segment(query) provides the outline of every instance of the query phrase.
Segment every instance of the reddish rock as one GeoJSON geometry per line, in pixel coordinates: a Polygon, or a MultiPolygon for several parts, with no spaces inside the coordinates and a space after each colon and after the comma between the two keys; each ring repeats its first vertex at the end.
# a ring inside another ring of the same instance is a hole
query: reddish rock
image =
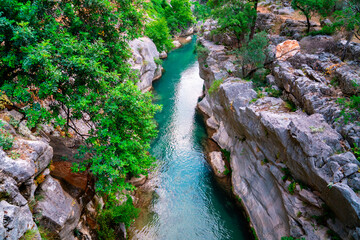
{"type": "Polygon", "coordinates": [[[300,46],[297,40],[287,40],[277,45],[276,50],[276,58],[280,60],[284,61],[300,52],[300,46]]]}

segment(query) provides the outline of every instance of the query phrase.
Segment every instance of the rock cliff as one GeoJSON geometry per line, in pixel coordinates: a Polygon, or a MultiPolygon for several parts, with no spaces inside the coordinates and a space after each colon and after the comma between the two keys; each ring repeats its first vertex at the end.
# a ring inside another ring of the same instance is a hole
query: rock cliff
{"type": "MultiPolygon", "coordinates": [[[[359,142],[359,129],[356,124],[342,122],[340,113],[341,109],[336,100],[338,97],[358,91],[351,82],[360,80],[358,66],[354,63],[344,63],[334,54],[320,48],[319,41],[331,41],[325,37],[312,37],[303,39],[300,43],[286,40],[281,36],[269,36],[271,42],[272,56],[280,55],[270,66],[271,74],[266,77],[271,87],[282,91],[282,98],[264,97],[258,99],[258,94],[254,91],[252,83],[236,77],[238,70],[234,64],[235,56],[228,54],[225,46],[219,44],[231,43],[226,37],[215,43],[216,37],[209,34],[216,25],[214,21],[207,21],[201,30],[202,36],[197,39],[207,50],[207,54],[200,56],[200,75],[205,81],[205,96],[198,105],[199,109],[210,117],[206,124],[216,131],[211,137],[220,147],[230,152],[230,161],[233,192],[241,201],[259,238],[277,240],[283,237],[289,237],[311,239],[330,239],[335,232],[343,239],[360,239],[360,221],[359,174],[360,164],[352,152],[350,145],[359,142]],[[223,81],[218,89],[209,93],[209,89],[215,80],[223,81]],[[298,111],[291,111],[286,101],[293,101],[298,107],[298,111]],[[340,87],[331,86],[329,79],[335,75],[340,87]],[[296,50],[291,54],[284,55],[280,51],[287,51],[296,50]],[[310,54],[306,46],[314,46],[310,54]],[[331,68],[331,72],[325,74],[331,68]]],[[[212,164],[214,171],[218,171],[219,160],[212,156],[210,160],[217,160],[212,164]]],[[[264,16],[257,20],[271,24],[271,16],[264,16]]]]}
{"type": "Polygon", "coordinates": [[[162,68],[158,61],[160,58],[160,54],[152,40],[147,37],[141,37],[143,38],[136,39],[130,42],[129,44],[133,54],[132,58],[130,60],[131,68],[136,71],[139,76],[139,81],[137,84],[142,91],[147,91],[151,89],[153,81],[159,79],[162,75],[162,68]]]}

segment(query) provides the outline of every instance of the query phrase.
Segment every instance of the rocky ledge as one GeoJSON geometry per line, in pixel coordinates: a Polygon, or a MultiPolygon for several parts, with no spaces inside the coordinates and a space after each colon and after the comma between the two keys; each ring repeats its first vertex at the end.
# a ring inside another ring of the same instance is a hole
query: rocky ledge
{"type": "Polygon", "coordinates": [[[132,58],[130,60],[131,68],[136,71],[139,76],[140,81],[137,84],[143,92],[149,91],[152,87],[152,82],[157,79],[161,78],[163,69],[159,61],[160,58],[164,58],[166,53],[160,54],[152,40],[147,37],[141,37],[143,38],[136,39],[130,42],[129,44],[133,54],[132,58]]]}
{"type": "MultiPolygon", "coordinates": [[[[208,51],[208,55],[200,57],[200,75],[205,81],[205,96],[198,105],[199,109],[210,117],[206,124],[216,131],[211,137],[220,147],[230,152],[233,192],[242,203],[259,238],[277,240],[283,237],[289,237],[311,239],[330,239],[335,233],[343,239],[360,239],[360,199],[358,193],[360,189],[360,163],[351,151],[350,145],[359,141],[358,127],[351,123],[346,124],[334,120],[340,117],[340,107],[336,101],[337,97],[356,91],[349,83],[350,79],[359,80],[358,69],[352,62],[344,63],[334,54],[321,50],[310,53],[304,50],[307,44],[313,44],[320,40],[310,38],[291,44],[290,48],[296,52],[274,61],[270,68],[272,74],[266,78],[271,87],[282,91],[282,98],[265,97],[257,99],[257,94],[253,89],[252,82],[235,77],[237,70],[233,63],[235,57],[226,53],[226,47],[212,42],[216,37],[207,35],[214,25],[211,21],[203,25],[202,35],[198,40],[208,51]],[[209,94],[208,90],[215,80],[223,81],[217,90],[209,94]],[[288,99],[297,104],[298,110],[294,112],[288,107],[288,99]],[[337,77],[338,87],[331,86],[330,81],[333,76],[337,77]],[[325,71],[329,68],[333,71],[326,76],[325,71]]],[[[282,36],[269,36],[273,44],[270,48],[274,58],[279,50],[287,48],[285,40],[282,36]]],[[[213,156],[210,160],[217,159],[212,165],[216,174],[220,165],[225,166],[225,162],[219,163],[219,159],[213,156]]]]}

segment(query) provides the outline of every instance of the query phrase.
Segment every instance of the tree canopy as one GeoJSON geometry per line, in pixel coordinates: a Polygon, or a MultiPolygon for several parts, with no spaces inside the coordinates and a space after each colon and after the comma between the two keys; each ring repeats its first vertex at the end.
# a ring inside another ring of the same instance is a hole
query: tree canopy
{"type": "Polygon", "coordinates": [[[141,16],[134,1],[128,0],[97,0],[93,1],[67,0],[60,1],[40,0],[25,1],[17,0],[5,0],[0,2],[0,71],[1,87],[15,104],[27,117],[29,127],[38,127],[38,123],[50,122],[66,130],[71,129],[83,137],[85,145],[81,148],[80,155],[87,156],[86,161],[76,167],[81,170],[89,169],[96,178],[96,190],[105,193],[111,193],[130,186],[125,183],[126,177],[146,174],[154,159],[148,154],[149,142],[156,134],[156,126],[152,118],[159,108],[151,103],[151,94],[142,94],[134,84],[138,79],[131,73],[127,60],[131,54],[127,41],[138,36],[141,29],[141,16]],[[81,133],[73,122],[75,120],[83,120],[84,124],[90,129],[88,133],[81,133]]]}

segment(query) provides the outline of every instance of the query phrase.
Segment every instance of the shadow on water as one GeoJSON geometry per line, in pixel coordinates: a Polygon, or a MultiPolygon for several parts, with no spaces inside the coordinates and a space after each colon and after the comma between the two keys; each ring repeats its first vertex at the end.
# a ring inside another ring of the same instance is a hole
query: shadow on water
{"type": "Polygon", "coordinates": [[[148,198],[149,206],[143,210],[140,216],[130,229],[130,239],[162,239],[166,240],[179,239],[232,239],[237,240],[252,239],[248,232],[248,225],[232,199],[218,183],[206,161],[204,147],[207,137],[206,131],[202,117],[195,111],[198,99],[202,93],[203,81],[199,76],[199,68],[194,49],[196,40],[194,38],[191,43],[171,52],[163,64],[166,71],[161,79],[153,84],[156,103],[163,105],[163,110],[155,116],[159,126],[159,134],[152,144],[151,152],[158,160],[158,166],[155,176],[147,183],[156,190],[145,195],[141,195],[142,198],[148,198]]]}

